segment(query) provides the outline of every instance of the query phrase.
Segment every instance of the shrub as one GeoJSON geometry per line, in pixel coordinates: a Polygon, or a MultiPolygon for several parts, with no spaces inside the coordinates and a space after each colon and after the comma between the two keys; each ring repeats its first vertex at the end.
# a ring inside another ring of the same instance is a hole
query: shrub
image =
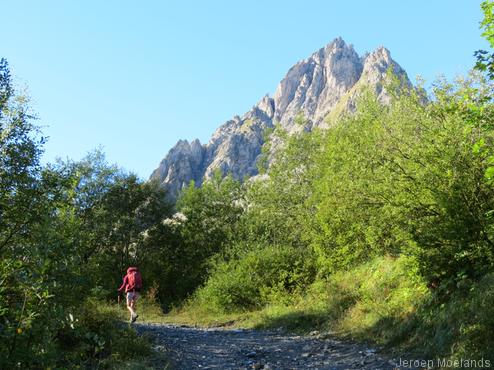
{"type": "Polygon", "coordinates": [[[248,252],[234,260],[219,262],[204,287],[199,290],[195,297],[196,302],[211,309],[223,312],[252,309],[261,307],[270,302],[287,299],[290,294],[294,294],[306,287],[313,281],[315,274],[315,266],[313,256],[306,250],[283,246],[269,246],[248,252]]]}
{"type": "Polygon", "coordinates": [[[146,339],[138,336],[134,330],[117,321],[121,316],[117,306],[102,304],[95,300],[88,300],[77,313],[71,314],[67,317],[64,328],[59,331],[56,338],[59,346],[59,364],[65,367],[78,366],[96,367],[100,365],[104,366],[113,363],[151,354],[151,347],[146,339]]]}

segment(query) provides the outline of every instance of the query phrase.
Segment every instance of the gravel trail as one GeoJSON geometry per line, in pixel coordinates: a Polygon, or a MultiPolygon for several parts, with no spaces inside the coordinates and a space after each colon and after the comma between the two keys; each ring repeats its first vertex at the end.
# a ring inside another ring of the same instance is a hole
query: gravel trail
{"type": "Polygon", "coordinates": [[[268,370],[280,369],[284,370],[299,369],[341,370],[346,369],[397,369],[396,362],[382,355],[377,351],[362,344],[344,342],[331,337],[325,337],[315,332],[310,336],[301,336],[286,334],[279,331],[266,331],[216,328],[208,329],[169,325],[141,323],[135,325],[138,332],[147,334],[154,338],[155,349],[166,352],[174,369],[181,370],[204,369],[261,369],[268,370]]]}

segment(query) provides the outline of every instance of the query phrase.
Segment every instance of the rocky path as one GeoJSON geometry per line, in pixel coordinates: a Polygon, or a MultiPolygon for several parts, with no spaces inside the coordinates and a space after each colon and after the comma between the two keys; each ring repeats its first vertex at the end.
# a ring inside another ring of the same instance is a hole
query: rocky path
{"type": "Polygon", "coordinates": [[[285,370],[296,369],[329,369],[333,370],[352,369],[397,369],[395,362],[382,356],[374,350],[363,345],[343,342],[330,337],[326,338],[316,333],[307,337],[290,335],[274,331],[237,330],[219,328],[209,329],[203,329],[157,324],[137,324],[136,328],[141,333],[147,333],[153,337],[155,349],[166,352],[174,368],[179,370],[200,369],[281,369],[285,370]]]}

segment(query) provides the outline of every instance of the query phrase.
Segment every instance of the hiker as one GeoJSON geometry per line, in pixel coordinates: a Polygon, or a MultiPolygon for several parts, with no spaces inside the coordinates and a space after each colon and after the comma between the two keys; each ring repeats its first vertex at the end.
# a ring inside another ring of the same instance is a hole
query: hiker
{"type": "Polygon", "coordinates": [[[130,323],[134,323],[139,316],[137,315],[136,310],[136,302],[139,297],[140,290],[142,287],[142,278],[140,273],[137,267],[129,267],[127,270],[127,274],[124,276],[122,285],[118,290],[119,293],[124,290],[126,295],[126,300],[127,308],[131,314],[130,319],[130,323]]]}

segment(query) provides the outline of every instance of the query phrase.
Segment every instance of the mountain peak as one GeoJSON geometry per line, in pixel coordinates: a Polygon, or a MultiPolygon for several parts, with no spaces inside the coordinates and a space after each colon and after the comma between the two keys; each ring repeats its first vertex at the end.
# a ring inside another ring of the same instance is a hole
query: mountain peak
{"type": "Polygon", "coordinates": [[[363,83],[374,87],[379,99],[383,102],[389,101],[389,98],[383,90],[383,81],[386,80],[386,76],[389,70],[391,70],[395,76],[401,79],[408,86],[412,86],[405,71],[401,66],[392,59],[390,51],[382,45],[375,50],[366,56],[363,63],[364,64],[361,79],[363,83]]]}
{"type": "Polygon", "coordinates": [[[279,122],[290,131],[293,126],[293,120],[300,112],[316,122],[320,122],[346,91],[357,82],[361,75],[363,68],[361,59],[352,46],[345,43],[340,36],[306,59],[299,62],[289,70],[286,76],[279,84],[274,97],[276,109],[275,120],[279,122]]]}
{"type": "Polygon", "coordinates": [[[364,65],[367,64],[380,64],[383,66],[391,66],[396,64],[397,65],[391,57],[391,54],[389,50],[383,46],[380,46],[372,52],[367,55],[364,60],[364,65]]]}
{"type": "MultiPolygon", "coordinates": [[[[338,36],[326,45],[323,49],[342,48],[347,47],[347,45],[341,36],[338,36]]],[[[350,44],[349,46],[351,46],[350,44]]]]}
{"type": "Polygon", "coordinates": [[[308,59],[316,60],[320,58],[325,59],[330,57],[331,55],[346,52],[355,53],[354,49],[352,44],[347,44],[341,37],[337,37],[320,49],[312,54],[308,59]]]}

